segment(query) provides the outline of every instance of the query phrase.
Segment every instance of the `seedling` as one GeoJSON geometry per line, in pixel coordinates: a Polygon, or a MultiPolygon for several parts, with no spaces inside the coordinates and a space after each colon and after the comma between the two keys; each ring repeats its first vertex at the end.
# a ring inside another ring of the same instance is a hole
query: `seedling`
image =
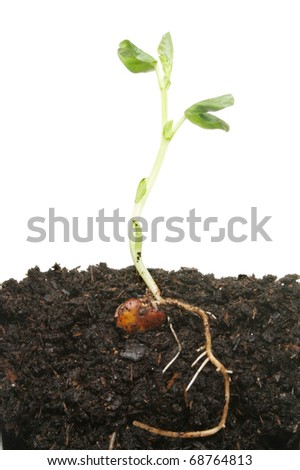
{"type": "MultiPolygon", "coordinates": [[[[170,33],[165,33],[158,47],[159,60],[141,50],[128,40],[122,41],[119,46],[118,53],[119,58],[128,70],[133,73],[139,73],[156,72],[161,98],[161,138],[157,156],[149,176],[142,178],[137,188],[132,218],[132,233],[130,239],[130,251],[135,267],[146,285],[150,293],[141,299],[130,299],[119,306],[115,314],[117,325],[129,332],[138,331],[145,331],[161,325],[166,320],[165,315],[159,308],[164,305],[172,305],[198,316],[202,319],[205,337],[205,343],[204,350],[192,365],[193,366],[201,359],[205,357],[203,362],[186,388],[187,392],[207,362],[211,362],[223,376],[224,384],[225,402],[221,419],[216,427],[202,431],[181,432],[162,430],[134,420],[134,425],[153,433],[169,437],[190,438],[208,436],[214,434],[224,427],[227,417],[229,404],[230,388],[229,372],[219,360],[213,355],[208,314],[199,308],[176,299],[163,298],[160,289],[144,264],[142,258],[142,228],[139,220],[146,202],[158,175],[170,143],[182,125],[186,120],[204,129],[220,129],[227,132],[229,128],[228,124],[215,115],[211,113],[225,108],[234,104],[233,96],[229,94],[198,102],[186,109],[182,117],[175,124],[168,116],[168,91],[171,84],[171,75],[173,63],[173,46],[170,33]]],[[[181,351],[180,342],[171,324],[170,328],[178,346],[178,352],[162,371],[164,372],[174,363],[181,351]]]]}

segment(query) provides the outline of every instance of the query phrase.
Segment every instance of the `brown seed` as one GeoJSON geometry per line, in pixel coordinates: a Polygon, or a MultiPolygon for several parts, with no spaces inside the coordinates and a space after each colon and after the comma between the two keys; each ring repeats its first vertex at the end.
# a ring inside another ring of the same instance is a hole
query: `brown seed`
{"type": "Polygon", "coordinates": [[[164,313],[152,306],[149,300],[145,298],[138,299],[134,298],[131,298],[120,305],[116,311],[115,315],[117,326],[130,333],[137,332],[142,332],[160,328],[166,322],[166,317],[164,313]]]}

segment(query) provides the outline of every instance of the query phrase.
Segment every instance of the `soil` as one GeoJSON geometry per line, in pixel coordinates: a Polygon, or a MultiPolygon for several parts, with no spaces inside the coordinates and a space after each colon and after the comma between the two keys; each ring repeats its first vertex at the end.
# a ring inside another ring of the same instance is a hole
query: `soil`
{"type": "Polygon", "coordinates": [[[31,269],[24,281],[7,280],[0,291],[0,328],[2,367],[1,390],[2,399],[0,423],[4,430],[4,447],[14,449],[108,449],[114,434],[114,449],[298,449],[300,445],[300,378],[299,374],[300,300],[299,275],[288,275],[281,279],[269,275],[260,279],[243,275],[219,279],[211,275],[204,275],[194,269],[182,269],[176,272],[151,270],[164,296],[176,298],[211,312],[210,322],[214,354],[228,369],[232,369],[230,409],[225,429],[210,437],[194,439],[166,438],[151,434],[132,425],[134,420],[172,431],[200,430],[217,425],[220,419],[224,402],[223,378],[212,365],[207,364],[187,394],[183,392],[196,370],[190,366],[199,354],[196,350],[205,342],[201,320],[174,307],[168,309],[172,324],[182,344],[182,353],[164,375],[162,369],[177,352],[177,346],[168,324],[155,331],[130,334],[116,327],[114,314],[119,304],[132,297],[142,297],[145,293],[144,285],[133,267],[114,271],[102,263],[85,271],[64,269],[57,265],[45,273],[36,268],[31,269]]]}

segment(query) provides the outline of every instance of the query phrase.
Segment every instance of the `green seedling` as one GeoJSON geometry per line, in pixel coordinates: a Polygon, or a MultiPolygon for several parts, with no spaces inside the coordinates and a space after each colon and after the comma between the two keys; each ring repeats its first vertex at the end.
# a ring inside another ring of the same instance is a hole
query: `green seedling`
{"type": "MultiPolygon", "coordinates": [[[[133,424],[150,432],[164,436],[187,438],[208,436],[217,432],[225,426],[229,404],[229,372],[217,358],[212,353],[208,314],[199,308],[180,301],[176,299],[163,298],[158,286],[143,262],[142,255],[142,228],[139,220],[141,216],[146,202],[156,180],[171,142],[185,121],[188,121],[204,129],[214,130],[218,129],[228,132],[229,125],[213,113],[232,105],[234,101],[232,95],[228,94],[198,102],[187,108],[177,123],[169,119],[168,112],[168,91],[170,87],[173,62],[173,45],[170,33],[166,33],[159,44],[158,49],[158,60],[137,47],[127,39],[119,44],[118,55],[121,61],[129,71],[136,74],[152,72],[156,74],[161,97],[161,132],[159,149],[149,177],[142,178],[137,188],[132,217],[132,233],[130,239],[130,250],[133,261],[136,268],[151,294],[141,299],[130,299],[119,307],[116,313],[117,325],[129,332],[138,331],[145,331],[160,325],[165,321],[165,315],[159,308],[164,305],[172,305],[198,316],[202,319],[206,342],[202,353],[193,364],[202,358],[207,356],[186,388],[186,393],[198,375],[209,360],[223,376],[224,380],[225,403],[221,420],[216,427],[204,431],[176,432],[163,430],[135,421],[133,424]]],[[[178,346],[178,352],[169,364],[164,368],[164,372],[172,365],[180,353],[181,345],[173,328],[170,323],[171,330],[178,346]]]]}

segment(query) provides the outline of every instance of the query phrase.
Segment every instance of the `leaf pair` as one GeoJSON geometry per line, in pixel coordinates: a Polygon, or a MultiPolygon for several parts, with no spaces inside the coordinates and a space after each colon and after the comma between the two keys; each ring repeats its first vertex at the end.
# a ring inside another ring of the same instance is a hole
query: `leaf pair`
{"type": "Polygon", "coordinates": [[[185,111],[185,117],[191,122],[196,125],[205,129],[220,129],[225,131],[229,131],[229,125],[224,121],[214,115],[209,113],[209,111],[218,111],[223,109],[234,104],[234,97],[230,94],[226,94],[228,95],[224,95],[199,102],[193,105],[186,110],[185,111]]]}
{"type": "MultiPolygon", "coordinates": [[[[209,112],[212,111],[218,111],[234,104],[234,100],[232,95],[228,94],[196,103],[187,109],[184,114],[187,119],[194,124],[205,129],[221,129],[225,131],[229,131],[229,125],[224,121],[209,112]]],[[[125,40],[120,43],[118,51],[118,55],[123,64],[133,73],[144,73],[154,71],[157,65],[157,60],[153,57],[137,47],[129,40],[125,40]]],[[[170,78],[172,70],[173,60],[173,45],[170,33],[166,33],[163,37],[158,47],[158,52],[164,75],[164,87],[168,88],[170,84],[170,78]]],[[[172,122],[170,121],[167,125],[164,130],[166,134],[165,138],[169,139],[172,134],[172,122]]]]}
{"type": "MultiPolygon", "coordinates": [[[[123,64],[133,73],[144,73],[154,71],[157,64],[157,60],[136,46],[128,40],[125,40],[120,43],[118,51],[118,55],[123,64]]],[[[163,37],[159,45],[158,50],[159,56],[165,76],[165,79],[169,81],[172,69],[173,61],[173,46],[170,33],[166,33],[163,37]]]]}

